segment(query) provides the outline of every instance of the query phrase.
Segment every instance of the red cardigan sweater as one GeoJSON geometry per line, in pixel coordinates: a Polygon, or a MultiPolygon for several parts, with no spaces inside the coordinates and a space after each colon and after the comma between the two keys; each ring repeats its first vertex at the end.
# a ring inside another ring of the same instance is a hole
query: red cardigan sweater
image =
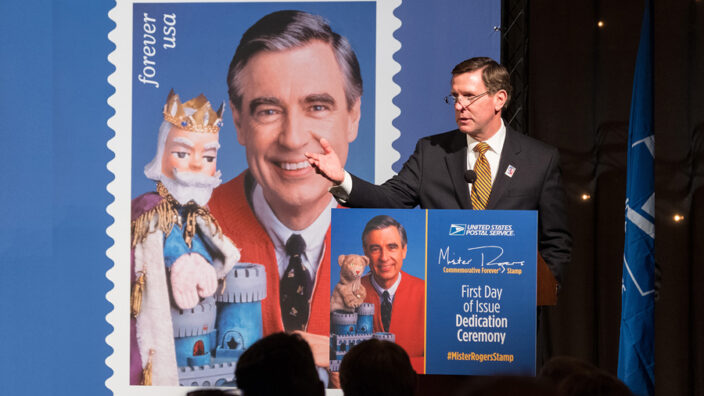
{"type": "MultiPolygon", "coordinates": [[[[210,210],[221,226],[223,231],[241,251],[241,257],[240,262],[247,262],[265,265],[267,284],[267,296],[262,302],[263,330],[264,336],[277,332],[284,332],[279,299],[279,273],[275,250],[270,238],[255,216],[248,202],[247,195],[251,191],[245,191],[245,183],[249,187],[250,180],[245,181],[249,177],[246,170],[235,178],[215,189],[208,205],[210,210]]],[[[330,270],[330,229],[328,228],[324,242],[325,249],[323,257],[317,272],[310,303],[311,309],[306,331],[316,334],[329,336],[330,270]]]]}
{"type": "MultiPolygon", "coordinates": [[[[425,281],[404,272],[394,298],[389,332],[394,333],[396,342],[408,353],[414,370],[420,374],[424,373],[425,347],[425,281]]],[[[380,298],[370,281],[371,274],[367,274],[362,279],[362,283],[368,292],[364,301],[375,304],[375,309],[373,326],[374,332],[383,331],[380,309],[381,305],[380,298]]]]}

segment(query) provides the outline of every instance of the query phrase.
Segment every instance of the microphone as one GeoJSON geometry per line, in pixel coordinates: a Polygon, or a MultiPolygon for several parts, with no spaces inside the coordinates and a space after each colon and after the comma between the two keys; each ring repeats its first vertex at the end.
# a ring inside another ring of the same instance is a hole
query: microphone
{"type": "Polygon", "coordinates": [[[467,183],[471,183],[470,184],[475,182],[477,178],[476,172],[470,169],[464,171],[464,178],[467,183]]]}

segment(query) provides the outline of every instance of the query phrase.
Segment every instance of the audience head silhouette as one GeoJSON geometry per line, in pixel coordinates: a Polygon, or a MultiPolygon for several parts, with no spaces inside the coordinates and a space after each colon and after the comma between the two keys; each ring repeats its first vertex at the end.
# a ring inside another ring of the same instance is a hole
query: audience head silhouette
{"type": "Polygon", "coordinates": [[[252,344],[242,355],[238,361],[235,373],[238,388],[242,391],[243,396],[263,396],[276,395],[299,396],[323,396],[325,392],[324,385],[318,376],[311,349],[299,334],[274,333],[252,344]]]}
{"type": "Polygon", "coordinates": [[[557,394],[553,386],[546,382],[532,377],[512,376],[489,376],[485,377],[471,377],[461,391],[456,394],[459,396],[514,396],[518,395],[525,396],[556,396],[557,394]]]}
{"type": "Polygon", "coordinates": [[[574,357],[564,356],[559,356],[551,359],[544,365],[540,372],[539,377],[552,383],[557,389],[559,396],[583,396],[592,395],[615,396],[631,396],[632,394],[626,385],[615,376],[583,360],[574,357]]]}
{"type": "Polygon", "coordinates": [[[185,396],[236,396],[240,394],[234,389],[221,389],[213,388],[211,389],[201,389],[190,391],[185,396]]]}
{"type": "Polygon", "coordinates": [[[371,339],[354,346],[343,358],[340,368],[340,383],[345,396],[407,396],[416,394],[417,375],[411,365],[408,355],[400,346],[391,342],[371,339]]]}

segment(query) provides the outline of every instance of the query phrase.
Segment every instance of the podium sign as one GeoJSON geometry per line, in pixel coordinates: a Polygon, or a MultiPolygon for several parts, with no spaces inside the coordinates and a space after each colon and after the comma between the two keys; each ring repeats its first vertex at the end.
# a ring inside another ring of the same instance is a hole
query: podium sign
{"type": "MultiPolygon", "coordinates": [[[[390,329],[380,329],[380,321],[375,318],[374,331],[396,334],[395,339],[409,353],[414,367],[418,373],[476,375],[512,374],[535,375],[536,301],[537,211],[409,210],[379,209],[340,209],[332,212],[332,262],[336,263],[340,255],[356,254],[364,255],[362,234],[366,224],[379,215],[389,216],[402,225],[407,235],[407,251],[402,264],[401,278],[393,304],[390,329]],[[412,298],[415,304],[425,304],[424,310],[409,307],[408,283],[412,280],[416,286],[425,280],[425,298],[412,298]],[[417,312],[416,317],[408,319],[409,312],[417,312]]],[[[336,337],[337,345],[331,346],[331,356],[342,359],[340,337],[336,337]]],[[[339,280],[339,267],[333,265],[331,273],[331,292],[339,280]]],[[[376,290],[367,286],[366,294],[376,297],[376,290]]],[[[340,330],[330,329],[333,337],[340,330]]],[[[379,316],[379,307],[375,307],[375,316],[379,316]]],[[[374,275],[367,275],[368,282],[374,275]]]]}
{"type": "Polygon", "coordinates": [[[427,373],[487,375],[494,374],[535,374],[536,303],[537,211],[490,211],[436,210],[428,212],[427,239],[427,316],[426,355],[427,373]]]}

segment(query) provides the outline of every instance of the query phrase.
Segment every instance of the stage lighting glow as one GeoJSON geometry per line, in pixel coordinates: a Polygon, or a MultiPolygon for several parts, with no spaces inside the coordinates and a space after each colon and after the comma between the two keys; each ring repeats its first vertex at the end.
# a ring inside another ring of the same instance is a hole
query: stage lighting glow
{"type": "Polygon", "coordinates": [[[591,199],[591,195],[586,193],[584,193],[581,195],[581,199],[584,201],[590,200],[591,199]]]}
{"type": "Polygon", "coordinates": [[[679,214],[675,214],[673,217],[673,220],[676,222],[680,222],[684,220],[684,216],[679,214]]]}
{"type": "Polygon", "coordinates": [[[605,26],[605,22],[603,20],[599,20],[597,23],[597,25],[599,28],[603,28],[605,26]]]}

